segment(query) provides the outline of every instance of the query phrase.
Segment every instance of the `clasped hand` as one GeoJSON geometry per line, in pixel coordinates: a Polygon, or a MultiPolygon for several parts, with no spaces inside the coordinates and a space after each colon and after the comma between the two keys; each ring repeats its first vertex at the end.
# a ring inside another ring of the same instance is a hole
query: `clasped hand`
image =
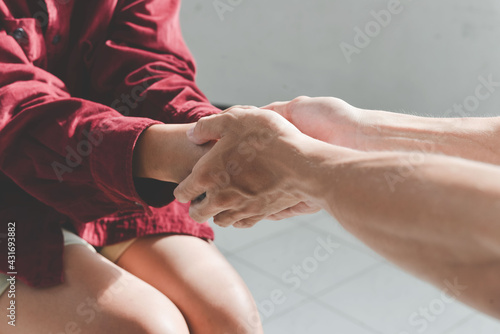
{"type": "Polygon", "coordinates": [[[186,203],[191,201],[190,214],[193,219],[200,222],[213,216],[216,224],[222,226],[249,227],[263,219],[278,220],[293,216],[319,211],[320,207],[305,196],[301,189],[304,184],[303,175],[299,172],[305,160],[303,156],[309,142],[314,139],[304,134],[304,132],[324,141],[334,142],[342,128],[332,129],[321,118],[331,117],[332,102],[343,113],[355,113],[354,109],[341,100],[330,98],[319,98],[313,99],[302,97],[289,102],[278,102],[260,109],[255,107],[241,106],[232,107],[220,114],[202,118],[188,133],[188,138],[196,144],[201,145],[211,142],[216,142],[212,149],[198,161],[191,173],[177,188],[174,194],[179,201],[186,203]],[[315,115],[301,112],[304,107],[314,110],[315,115]],[[294,125],[287,121],[295,119],[294,125]]]}

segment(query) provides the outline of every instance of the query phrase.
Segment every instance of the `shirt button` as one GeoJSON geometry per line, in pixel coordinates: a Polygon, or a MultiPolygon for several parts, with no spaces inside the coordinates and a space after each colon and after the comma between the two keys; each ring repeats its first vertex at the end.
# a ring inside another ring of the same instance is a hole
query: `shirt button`
{"type": "Polygon", "coordinates": [[[10,35],[17,41],[19,42],[27,38],[27,35],[24,29],[22,28],[16,28],[10,35]]]}
{"type": "Polygon", "coordinates": [[[53,44],[55,45],[59,43],[61,39],[61,35],[58,34],[54,36],[52,41],[52,45],[53,44]]]}

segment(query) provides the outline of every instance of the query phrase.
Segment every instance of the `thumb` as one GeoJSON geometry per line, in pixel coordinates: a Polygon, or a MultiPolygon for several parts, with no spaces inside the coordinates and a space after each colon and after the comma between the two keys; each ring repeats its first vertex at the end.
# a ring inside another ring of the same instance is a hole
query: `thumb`
{"type": "Polygon", "coordinates": [[[187,203],[197,198],[201,195],[205,193],[206,189],[200,185],[199,179],[199,175],[193,172],[174,189],[174,195],[177,200],[181,203],[187,203]]]}
{"type": "Polygon", "coordinates": [[[289,116],[288,107],[289,102],[275,102],[268,105],[261,107],[261,109],[271,110],[279,114],[288,120],[289,120],[289,116]]]}
{"type": "Polygon", "coordinates": [[[219,114],[202,118],[192,127],[188,129],[186,133],[189,140],[197,145],[201,145],[211,141],[221,139],[224,133],[225,129],[226,119],[223,114],[219,114]]]}

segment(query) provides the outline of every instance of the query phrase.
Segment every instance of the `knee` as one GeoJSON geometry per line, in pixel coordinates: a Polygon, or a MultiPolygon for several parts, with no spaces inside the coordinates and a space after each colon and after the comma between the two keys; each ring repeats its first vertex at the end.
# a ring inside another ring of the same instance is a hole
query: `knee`
{"type": "Polygon", "coordinates": [[[99,333],[106,334],[110,333],[131,334],[190,334],[186,323],[183,317],[178,315],[174,316],[170,314],[153,311],[148,314],[142,314],[134,317],[129,314],[117,314],[110,316],[106,316],[95,324],[95,328],[90,331],[93,333],[99,333]]]}
{"type": "Polygon", "coordinates": [[[262,325],[258,311],[254,301],[250,294],[245,292],[240,294],[239,298],[234,298],[231,303],[226,304],[225,308],[216,312],[219,314],[214,314],[213,318],[219,320],[213,323],[213,327],[211,332],[215,333],[232,334],[259,334],[263,333],[262,325]]]}
{"type": "Polygon", "coordinates": [[[157,334],[189,334],[189,330],[186,324],[183,317],[174,318],[168,315],[153,314],[143,319],[138,319],[134,321],[122,324],[122,330],[116,331],[116,333],[126,333],[157,334]]]}
{"type": "Polygon", "coordinates": [[[87,318],[88,322],[87,328],[89,333],[100,333],[105,334],[109,333],[132,334],[189,334],[189,330],[185,318],[176,306],[168,299],[161,294],[137,287],[137,290],[132,290],[131,294],[120,294],[106,300],[102,298],[94,303],[87,305],[87,314],[92,316],[87,318]]]}

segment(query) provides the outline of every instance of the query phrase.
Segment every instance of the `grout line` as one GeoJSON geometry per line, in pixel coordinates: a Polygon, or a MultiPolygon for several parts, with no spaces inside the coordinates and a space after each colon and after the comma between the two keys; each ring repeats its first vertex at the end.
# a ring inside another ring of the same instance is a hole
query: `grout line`
{"type": "Polygon", "coordinates": [[[316,298],[315,301],[317,304],[322,306],[332,312],[352,322],[370,332],[378,334],[385,334],[380,331],[371,327],[371,326],[360,320],[348,314],[343,312],[332,306],[316,298]]]}
{"type": "MultiPolygon", "coordinates": [[[[276,282],[280,284],[280,287],[282,287],[283,282],[278,278],[272,274],[268,273],[267,271],[256,265],[244,258],[236,254],[235,254],[231,256],[247,266],[248,267],[257,272],[276,282]]],[[[300,287],[299,289],[296,290],[300,290],[300,287]]]]}
{"type": "MultiPolygon", "coordinates": [[[[362,276],[375,269],[383,265],[383,263],[381,262],[375,264],[332,285],[316,293],[312,294],[300,288],[294,290],[287,288],[289,290],[303,297],[301,301],[286,309],[273,315],[262,323],[268,323],[274,321],[292,311],[296,308],[301,306],[308,302],[317,303],[323,306],[329,305],[319,300],[316,296],[329,290],[333,291],[334,290],[342,285],[346,284],[361,275],[362,276]]],[[[284,287],[283,282],[273,275],[262,269],[256,265],[237,255],[234,255],[233,258],[237,259],[240,263],[278,283],[279,287],[284,287]]],[[[337,314],[346,318],[350,321],[376,334],[383,334],[373,329],[370,329],[366,324],[357,319],[350,316],[347,316],[340,312],[336,312],[337,314]]],[[[329,311],[332,310],[330,305],[329,311]]],[[[334,307],[333,310],[337,310],[334,307]]]]}
{"type": "Polygon", "coordinates": [[[473,313],[467,316],[466,316],[453,325],[442,333],[443,334],[448,334],[452,332],[454,330],[458,328],[462,325],[468,322],[473,318],[477,316],[477,314],[478,313],[474,312],[473,313]]]}
{"type": "Polygon", "coordinates": [[[284,316],[290,313],[296,309],[307,304],[308,303],[312,301],[310,299],[305,298],[301,300],[294,305],[280,312],[276,312],[276,314],[272,316],[268,319],[267,323],[271,323],[284,316]]]}
{"type": "Polygon", "coordinates": [[[270,319],[268,323],[271,323],[279,320],[279,319],[292,312],[299,307],[303,306],[309,303],[314,303],[322,307],[328,311],[336,314],[346,320],[364,329],[373,334],[384,334],[377,330],[372,328],[368,325],[361,321],[349,315],[332,308],[327,304],[324,303],[311,295],[312,298],[303,300],[295,305],[295,306],[278,313],[270,319]]]}
{"type": "MultiPolygon", "coordinates": [[[[233,253],[230,257],[236,260],[259,273],[274,281],[278,283],[280,287],[285,287],[292,290],[286,286],[281,279],[273,274],[271,274],[257,265],[248,260],[241,256],[233,253]]],[[[333,284],[320,291],[331,290],[335,290],[339,286],[346,284],[356,278],[364,275],[368,272],[374,270],[379,267],[385,264],[385,262],[378,262],[366,268],[347,277],[340,281],[333,284]]],[[[292,291],[299,293],[306,297],[311,297],[315,298],[315,295],[319,293],[319,292],[311,294],[302,288],[298,288],[292,291]]]]}
{"type": "Polygon", "coordinates": [[[313,294],[314,298],[315,298],[328,292],[333,291],[353,281],[353,280],[364,276],[370,272],[375,270],[381,267],[386,263],[382,262],[378,262],[358,272],[354,275],[352,275],[321,290],[313,294]]]}

